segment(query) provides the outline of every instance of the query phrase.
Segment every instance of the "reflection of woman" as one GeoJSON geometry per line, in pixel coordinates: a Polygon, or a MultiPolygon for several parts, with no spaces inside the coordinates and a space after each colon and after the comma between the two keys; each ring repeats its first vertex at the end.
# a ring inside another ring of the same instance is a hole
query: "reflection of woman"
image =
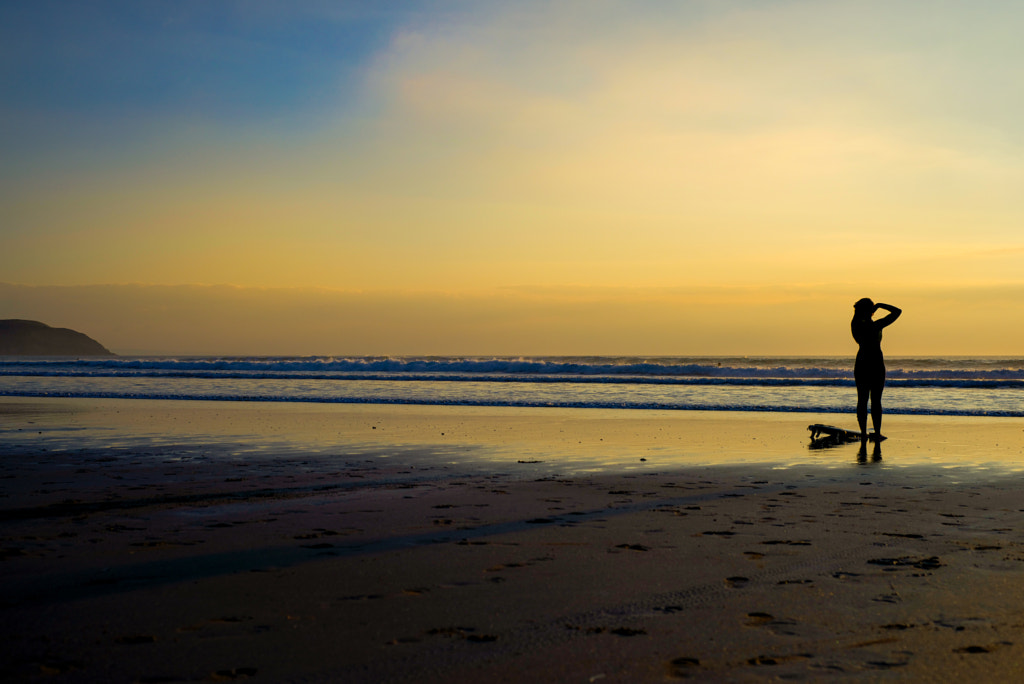
{"type": "Polygon", "coordinates": [[[851,332],[859,346],[854,369],[855,380],[858,394],[857,407],[857,418],[862,435],[867,436],[867,404],[870,396],[872,420],[875,439],[883,439],[880,431],[882,419],[882,410],[881,397],[885,382],[885,366],[881,347],[882,329],[893,323],[902,312],[899,308],[883,303],[874,303],[870,298],[863,298],[854,304],[855,311],[851,324],[851,332]],[[873,320],[874,313],[880,309],[890,312],[879,320],[873,320]]]}

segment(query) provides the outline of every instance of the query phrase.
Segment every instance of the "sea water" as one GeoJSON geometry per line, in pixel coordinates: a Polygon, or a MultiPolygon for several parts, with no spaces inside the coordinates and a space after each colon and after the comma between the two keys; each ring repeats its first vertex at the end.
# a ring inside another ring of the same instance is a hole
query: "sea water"
{"type": "MultiPolygon", "coordinates": [[[[238,357],[126,357],[106,358],[46,358],[0,357],[0,396],[157,399],[584,408],[851,413],[856,400],[851,357],[238,357]]],[[[888,359],[885,412],[894,414],[1024,417],[1024,357],[906,357],[888,359]]]]}

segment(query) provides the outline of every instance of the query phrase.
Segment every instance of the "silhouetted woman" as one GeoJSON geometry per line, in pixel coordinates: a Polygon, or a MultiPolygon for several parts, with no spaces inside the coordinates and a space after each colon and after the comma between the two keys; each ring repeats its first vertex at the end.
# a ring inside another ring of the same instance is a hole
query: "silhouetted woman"
{"type": "Polygon", "coordinates": [[[870,397],[872,420],[874,431],[873,439],[884,439],[881,434],[882,412],[881,396],[884,388],[886,371],[881,347],[882,329],[892,324],[902,313],[901,309],[887,304],[875,303],[870,298],[863,298],[854,304],[855,311],[851,324],[851,332],[859,346],[854,369],[855,380],[858,394],[857,407],[857,418],[862,435],[867,438],[867,405],[870,397]],[[877,320],[873,320],[874,313],[879,309],[886,310],[888,314],[877,320]]]}

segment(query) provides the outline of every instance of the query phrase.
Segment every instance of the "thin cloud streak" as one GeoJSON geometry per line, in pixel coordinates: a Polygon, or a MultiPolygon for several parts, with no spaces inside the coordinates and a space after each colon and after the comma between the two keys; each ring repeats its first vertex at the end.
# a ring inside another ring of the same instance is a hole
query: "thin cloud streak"
{"type": "MultiPolygon", "coordinates": [[[[86,332],[119,354],[269,355],[532,355],[713,355],[730,354],[799,355],[850,355],[855,351],[848,329],[853,302],[865,293],[859,285],[846,283],[828,286],[812,285],[765,291],[757,288],[584,288],[567,292],[559,288],[510,289],[473,294],[434,292],[353,292],[322,289],[203,286],[106,285],[68,287],[0,285],[0,307],[5,317],[37,319],[86,332]]],[[[1024,297],[1024,285],[940,289],[887,290],[911,312],[887,342],[890,355],[1020,354],[1017,342],[1024,333],[1024,318],[1003,316],[1024,297]],[[956,312],[959,325],[948,325],[949,312],[956,312]]]]}

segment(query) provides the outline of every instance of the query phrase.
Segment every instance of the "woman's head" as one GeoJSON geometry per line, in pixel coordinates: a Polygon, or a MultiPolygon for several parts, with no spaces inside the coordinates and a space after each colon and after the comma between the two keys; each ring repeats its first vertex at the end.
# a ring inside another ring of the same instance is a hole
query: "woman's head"
{"type": "Polygon", "coordinates": [[[860,318],[869,317],[874,313],[875,305],[873,301],[869,298],[862,298],[854,304],[855,313],[854,316],[860,318]]]}

